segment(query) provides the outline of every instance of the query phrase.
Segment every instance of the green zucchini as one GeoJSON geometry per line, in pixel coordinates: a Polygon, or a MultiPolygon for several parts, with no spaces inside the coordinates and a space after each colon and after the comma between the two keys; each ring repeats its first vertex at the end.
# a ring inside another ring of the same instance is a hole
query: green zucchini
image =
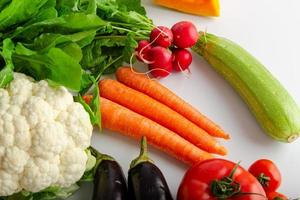
{"type": "Polygon", "coordinates": [[[275,139],[282,142],[291,142],[297,139],[300,134],[300,110],[296,103],[286,90],[280,83],[260,62],[244,49],[230,40],[206,33],[200,32],[200,37],[197,43],[192,49],[195,52],[200,55],[220,74],[225,78],[240,95],[246,103],[254,115],[261,126],[266,132],[270,136],[275,139]]]}

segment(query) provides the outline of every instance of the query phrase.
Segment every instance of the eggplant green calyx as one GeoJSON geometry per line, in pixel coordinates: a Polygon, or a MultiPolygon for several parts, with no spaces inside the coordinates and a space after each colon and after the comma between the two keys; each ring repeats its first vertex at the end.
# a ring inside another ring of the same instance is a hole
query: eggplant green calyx
{"type": "Polygon", "coordinates": [[[93,156],[95,156],[95,157],[97,161],[96,165],[100,163],[105,160],[115,161],[116,160],[112,157],[108,155],[100,153],[99,151],[94,148],[94,147],[91,146],[89,147],[93,156]]]}
{"type": "Polygon", "coordinates": [[[145,136],[143,136],[141,140],[141,143],[140,154],[137,158],[132,161],[130,165],[130,169],[131,169],[142,163],[147,162],[153,163],[153,161],[148,157],[147,144],[147,140],[145,136]]]}

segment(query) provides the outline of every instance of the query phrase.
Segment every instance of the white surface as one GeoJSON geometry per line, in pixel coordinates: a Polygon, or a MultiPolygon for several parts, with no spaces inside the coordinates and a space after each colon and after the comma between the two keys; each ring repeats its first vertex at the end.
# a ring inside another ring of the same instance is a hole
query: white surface
{"type": "MultiPolygon", "coordinates": [[[[193,22],[203,31],[207,27],[207,31],[230,39],[242,45],[260,60],[277,77],[300,105],[300,25],[300,0],[294,0],[285,1],[279,0],[221,0],[222,13],[220,18],[205,18],[183,14],[154,6],[149,0],[144,0],[143,4],[147,7],[149,17],[153,19],[156,25],[165,25],[170,26],[179,20],[189,20],[193,22]]],[[[258,158],[268,158],[273,160],[281,170],[283,179],[282,185],[279,191],[293,198],[300,196],[299,184],[300,176],[300,139],[292,144],[283,144],[270,139],[260,128],[242,100],[226,82],[216,73],[212,70],[208,64],[195,54],[191,68],[192,74],[190,79],[185,78],[182,74],[173,74],[161,82],[223,127],[226,131],[230,133],[232,138],[229,142],[222,142],[229,150],[230,154],[226,158],[235,161],[242,161],[241,165],[246,168],[258,158]]],[[[114,156],[121,164],[126,175],[130,161],[138,155],[139,143],[115,133],[104,132],[102,135],[94,134],[93,145],[102,152],[114,156]]],[[[150,155],[163,172],[168,182],[173,195],[176,195],[177,189],[185,171],[188,167],[172,158],[150,147],[150,155]]],[[[89,199],[91,192],[91,186],[86,186],[71,199],[89,199]]]]}

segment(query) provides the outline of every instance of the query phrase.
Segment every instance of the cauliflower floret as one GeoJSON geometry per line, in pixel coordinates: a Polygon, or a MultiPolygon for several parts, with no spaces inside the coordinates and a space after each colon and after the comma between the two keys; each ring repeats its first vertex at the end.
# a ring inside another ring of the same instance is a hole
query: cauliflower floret
{"type": "Polygon", "coordinates": [[[52,108],[55,115],[56,116],[61,112],[67,109],[70,105],[74,103],[73,100],[73,96],[68,92],[66,88],[62,87],[55,88],[55,91],[54,89],[49,87],[47,82],[45,81],[40,81],[39,83],[34,85],[33,88],[33,94],[38,97],[42,98],[44,100],[48,103],[49,103],[52,108]]]}
{"type": "Polygon", "coordinates": [[[14,74],[14,79],[11,83],[8,89],[9,93],[11,97],[19,97],[17,98],[12,98],[10,104],[16,105],[20,105],[24,104],[27,99],[32,95],[33,79],[30,78],[23,74],[17,73],[14,74]]]}
{"type": "Polygon", "coordinates": [[[67,111],[60,114],[57,119],[59,121],[64,125],[65,132],[71,137],[75,144],[75,145],[85,149],[86,148],[90,145],[90,140],[89,142],[92,132],[92,127],[88,125],[90,121],[89,115],[87,113],[83,114],[82,114],[81,110],[82,105],[78,103],[73,103],[73,104],[69,106],[67,111]],[[90,135],[86,134],[80,134],[83,133],[90,133],[90,135]],[[81,116],[79,120],[78,115],[82,115],[81,116]],[[75,127],[74,124],[78,124],[75,127]]]}
{"type": "Polygon", "coordinates": [[[54,183],[56,183],[60,174],[59,167],[60,163],[59,156],[57,156],[53,159],[49,160],[40,159],[42,158],[31,159],[26,166],[24,172],[24,174],[21,180],[21,185],[25,190],[33,192],[37,192],[45,188],[54,183]]]}
{"type": "Polygon", "coordinates": [[[0,196],[8,196],[13,194],[22,190],[33,192],[37,192],[51,186],[67,187],[78,181],[84,173],[86,167],[87,157],[85,150],[90,144],[93,126],[92,126],[88,115],[81,104],[74,102],[71,94],[63,87],[58,87],[54,88],[50,87],[46,81],[35,82],[30,78],[22,74],[14,73],[14,79],[6,89],[0,89],[0,196]]]}
{"type": "Polygon", "coordinates": [[[10,99],[9,95],[7,91],[1,88],[0,89],[0,116],[4,114],[5,112],[6,114],[6,112],[9,107],[9,103],[10,99]]]}
{"type": "Polygon", "coordinates": [[[19,174],[19,173],[23,172],[25,164],[28,162],[29,157],[27,153],[27,152],[24,151],[19,149],[18,147],[10,147],[12,148],[7,148],[6,151],[3,161],[2,167],[6,172],[19,174]]]}
{"type": "Polygon", "coordinates": [[[1,146],[0,147],[0,163],[2,163],[2,159],[4,156],[5,152],[5,148],[1,146]]]}
{"type": "Polygon", "coordinates": [[[14,193],[21,191],[22,188],[20,187],[19,182],[19,177],[18,175],[13,173],[9,173],[0,169],[0,189],[1,193],[0,196],[8,196],[14,193]]]}
{"type": "Polygon", "coordinates": [[[18,116],[20,117],[15,118],[13,123],[15,126],[14,140],[14,144],[19,148],[25,151],[27,151],[31,146],[31,132],[30,127],[25,117],[21,115],[18,116]]]}
{"type": "Polygon", "coordinates": [[[39,123],[36,127],[31,130],[32,136],[32,145],[31,149],[32,151],[32,155],[36,157],[40,157],[46,159],[50,159],[54,156],[61,153],[66,147],[68,143],[68,138],[64,131],[62,124],[52,121],[54,122],[47,123],[43,122],[39,123]]]}
{"type": "Polygon", "coordinates": [[[28,101],[24,105],[22,111],[23,116],[28,116],[27,119],[31,127],[35,127],[38,122],[43,122],[47,121],[52,120],[54,119],[54,115],[53,108],[45,101],[42,98],[33,96],[33,97],[28,98],[28,101]]]}
{"type": "Polygon", "coordinates": [[[87,157],[85,152],[84,152],[79,148],[75,147],[71,147],[66,150],[61,156],[61,161],[60,168],[61,174],[57,183],[62,186],[64,187],[68,187],[81,178],[85,170],[85,164],[87,160],[87,157]]]}
{"type": "Polygon", "coordinates": [[[13,145],[14,143],[14,132],[15,130],[13,122],[13,117],[11,114],[7,113],[5,113],[0,119],[0,146],[8,147],[13,145]]]}

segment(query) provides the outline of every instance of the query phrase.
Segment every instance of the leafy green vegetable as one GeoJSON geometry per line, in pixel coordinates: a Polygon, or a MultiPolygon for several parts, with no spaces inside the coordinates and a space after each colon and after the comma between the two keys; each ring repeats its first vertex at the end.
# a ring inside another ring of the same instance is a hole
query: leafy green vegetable
{"type": "Polygon", "coordinates": [[[56,0],[48,0],[39,10],[37,14],[32,16],[26,23],[22,24],[23,27],[28,26],[34,23],[45,20],[58,17],[57,16],[57,10],[55,8],[56,4],[56,0]]]}
{"type": "Polygon", "coordinates": [[[12,61],[12,54],[14,49],[14,45],[12,41],[9,39],[7,39],[3,41],[3,49],[1,53],[0,51],[0,54],[4,60],[5,62],[5,66],[1,69],[0,74],[0,88],[2,88],[6,86],[12,79],[13,81],[13,71],[14,67],[12,61]]]}
{"type": "Polygon", "coordinates": [[[119,9],[119,6],[115,4],[113,0],[109,0],[111,1],[105,1],[105,3],[101,4],[97,4],[97,14],[102,18],[106,19],[106,21],[110,21],[111,26],[112,25],[113,30],[119,31],[120,34],[124,35],[124,33],[132,33],[137,36],[144,37],[148,39],[150,33],[154,26],[153,25],[151,20],[143,15],[134,11],[122,11],[122,9],[119,9]]]}
{"type": "Polygon", "coordinates": [[[16,47],[16,52],[13,56],[16,71],[21,71],[33,77],[37,80],[49,79],[58,84],[63,85],[75,91],[79,91],[81,86],[81,79],[82,71],[81,67],[78,62],[75,58],[69,55],[60,48],[51,48],[47,53],[41,54],[37,52],[30,50],[18,43],[16,47]]]}
{"type": "Polygon", "coordinates": [[[10,0],[3,0],[1,1],[0,2],[0,10],[1,10],[12,1],[10,0]]]}
{"type": "Polygon", "coordinates": [[[33,43],[34,44],[27,44],[26,47],[30,48],[30,49],[39,51],[40,52],[46,52],[50,49],[59,45],[66,44],[72,42],[73,44],[73,42],[78,44],[81,49],[92,42],[96,34],[96,30],[92,29],[92,30],[85,31],[74,33],[75,34],[66,35],[51,33],[46,33],[42,34],[36,38],[35,39],[33,43]]]}
{"type": "Polygon", "coordinates": [[[40,0],[28,1],[12,0],[12,2],[0,12],[0,31],[3,31],[8,28],[17,24],[25,21],[29,19],[33,16],[37,14],[40,8],[46,3],[47,3],[47,0],[40,0]]]}
{"type": "Polygon", "coordinates": [[[83,58],[81,64],[84,69],[88,69],[99,79],[102,74],[109,68],[114,70],[121,65],[124,60],[128,61],[137,44],[136,41],[129,36],[124,37],[112,36],[104,36],[102,37],[96,37],[94,41],[89,45],[83,48],[83,58]],[[127,44],[129,48],[125,48],[127,44]]]}
{"type": "Polygon", "coordinates": [[[70,13],[70,14],[55,18],[49,19],[35,23],[25,27],[20,27],[13,33],[8,35],[7,37],[15,38],[27,41],[32,41],[36,37],[44,32],[49,33],[68,34],[95,29],[102,27],[107,25],[107,22],[104,21],[95,14],[89,14],[87,15],[83,13],[70,13]]]}
{"type": "Polygon", "coordinates": [[[79,9],[81,10],[85,10],[83,11],[87,14],[96,14],[97,4],[95,0],[81,0],[80,4],[78,5],[80,6],[79,9]]]}
{"type": "Polygon", "coordinates": [[[74,12],[78,11],[79,10],[78,8],[79,0],[57,0],[56,5],[56,10],[58,11],[59,15],[59,16],[74,12]]]}
{"type": "Polygon", "coordinates": [[[132,1],[124,0],[116,0],[116,3],[119,5],[121,10],[130,11],[135,11],[140,14],[145,15],[146,13],[145,8],[140,4],[140,0],[130,0],[132,1]]]}

